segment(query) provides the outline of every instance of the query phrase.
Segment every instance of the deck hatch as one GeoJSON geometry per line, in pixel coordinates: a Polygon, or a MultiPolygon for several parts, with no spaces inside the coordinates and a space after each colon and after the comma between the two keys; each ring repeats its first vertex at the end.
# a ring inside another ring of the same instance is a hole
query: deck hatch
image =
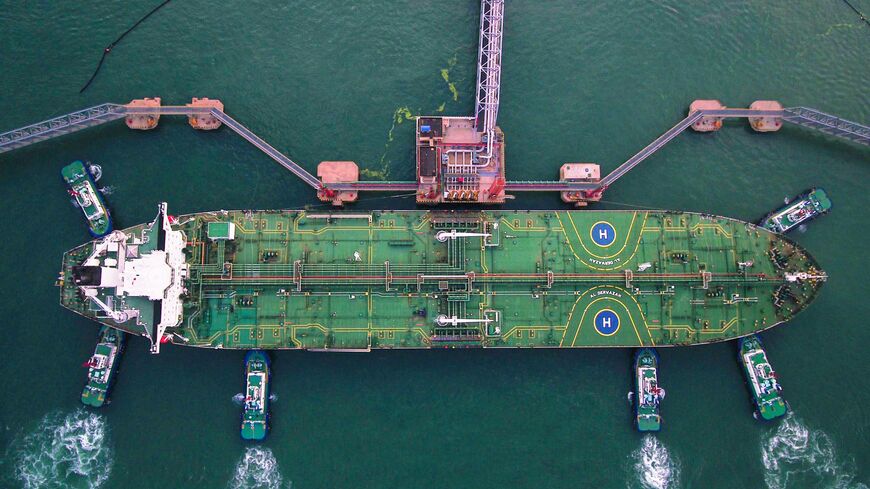
{"type": "Polygon", "coordinates": [[[208,224],[207,231],[209,239],[214,240],[233,240],[235,237],[235,224],[230,222],[209,222],[208,224]]]}

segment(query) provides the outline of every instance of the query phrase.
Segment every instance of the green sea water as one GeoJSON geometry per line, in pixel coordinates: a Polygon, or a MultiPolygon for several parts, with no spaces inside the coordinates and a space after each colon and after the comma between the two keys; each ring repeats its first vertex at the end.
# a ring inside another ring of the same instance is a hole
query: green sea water
{"type": "MultiPolygon", "coordinates": [[[[870,151],[795,127],[764,136],[735,121],[716,134],[684,134],[610,188],[598,208],[664,208],[708,212],[752,221],[809,186],[823,186],[834,200],[834,211],[793,237],[816,257],[831,277],[817,301],[796,319],[765,334],[765,342],[794,414],[777,423],[754,421],[732,343],[661,351],[664,430],[656,436],[640,436],[631,426],[629,404],[631,352],[623,350],[389,351],[364,354],[274,353],[273,432],[264,444],[244,445],[238,435],[243,353],[167,347],[156,357],[139,338],[130,341],[110,407],[86,412],[78,400],[98,327],[60,307],[53,283],[64,251],[89,239],[84,224],[63,189],[58,170],[74,158],[100,163],[116,225],[123,227],[152,219],[161,200],[175,213],[242,208],[296,208],[317,203],[309,188],[230,131],[202,133],[166,116],[154,132],[132,132],[119,122],[0,155],[0,194],[7,219],[0,245],[0,378],[5,391],[0,405],[0,487],[242,488],[580,488],[841,488],[866,487],[870,478],[870,399],[868,274],[870,151]]],[[[0,2],[0,132],[103,102],[159,95],[167,105],[205,96],[222,99],[228,113],[313,172],[320,160],[356,160],[370,179],[413,179],[413,115],[471,113],[473,106],[479,5],[472,0],[409,1],[171,2],[116,46],[90,89],[79,95],[106,45],[152,7],[152,2],[0,2]]],[[[614,168],[684,116],[691,100],[711,97],[738,108],[761,98],[814,107],[855,121],[870,122],[870,30],[843,1],[647,1],[507,0],[500,124],[506,135],[509,180],[555,179],[562,162],[590,161],[614,168]]],[[[365,194],[355,208],[414,208],[409,197],[365,194]]],[[[564,208],[556,195],[520,195],[507,208],[564,208]]],[[[868,14],[870,0],[850,0],[868,14]]]]}

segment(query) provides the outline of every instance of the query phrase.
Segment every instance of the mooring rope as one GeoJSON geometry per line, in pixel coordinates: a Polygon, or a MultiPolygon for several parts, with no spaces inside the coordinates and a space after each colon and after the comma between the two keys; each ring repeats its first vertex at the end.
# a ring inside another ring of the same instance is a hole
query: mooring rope
{"type": "Polygon", "coordinates": [[[123,33],[119,37],[104,48],[102,55],[96,68],[92,75],[85,85],[80,89],[80,93],[86,90],[98,74],[103,64],[106,57],[111,51],[125,36],[131,32],[149,17],[172,0],[165,0],[141,18],[133,25],[123,33]]]}
{"type": "Polygon", "coordinates": [[[620,202],[604,200],[603,199],[598,201],[599,202],[608,204],[612,205],[628,207],[643,210],[659,210],[656,208],[642,205],[638,205],[620,202]]]}
{"type": "MultiPolygon", "coordinates": [[[[409,193],[407,194],[390,195],[386,196],[372,197],[358,199],[356,202],[371,201],[390,199],[405,198],[416,196],[416,193],[409,193]]],[[[309,204],[302,206],[306,210],[330,206],[334,205],[330,201],[325,203],[315,204],[309,204]]]]}

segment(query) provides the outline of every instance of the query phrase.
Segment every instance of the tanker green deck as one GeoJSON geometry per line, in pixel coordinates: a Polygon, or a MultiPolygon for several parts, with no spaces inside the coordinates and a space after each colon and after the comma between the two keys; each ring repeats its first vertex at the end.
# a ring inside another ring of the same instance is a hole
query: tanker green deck
{"type": "Polygon", "coordinates": [[[295,211],[222,211],[169,218],[163,204],[156,220],[78,247],[64,254],[61,276],[61,304],[77,313],[150,340],[154,353],[162,341],[205,348],[366,350],[374,348],[495,347],[625,347],[690,345],[728,340],[761,331],[790,319],[813,300],[826,277],[811,255],[786,238],[749,223],[709,215],[663,211],[388,211],[330,214],[295,211]]]}

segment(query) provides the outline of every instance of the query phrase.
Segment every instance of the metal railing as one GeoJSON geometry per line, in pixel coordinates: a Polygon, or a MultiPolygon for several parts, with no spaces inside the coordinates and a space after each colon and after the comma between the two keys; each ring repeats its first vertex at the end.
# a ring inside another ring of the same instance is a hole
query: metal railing
{"type": "Polygon", "coordinates": [[[323,184],[331,190],[348,191],[416,191],[419,185],[413,181],[361,181],[357,182],[337,183],[323,184]]]}
{"type": "Polygon", "coordinates": [[[478,132],[487,133],[495,128],[499,106],[500,81],[502,50],[502,41],[504,13],[504,0],[481,0],[479,45],[476,90],[475,117],[475,127],[478,132]]]}
{"type": "Polygon", "coordinates": [[[693,124],[705,116],[704,111],[695,111],[649,144],[618,167],[602,179],[599,186],[608,186],[627,173],[650,156],[663,147],[669,142],[693,124]]]}
{"type": "Polygon", "coordinates": [[[123,105],[108,103],[87,108],[0,134],[0,153],[20,148],[55,137],[98,125],[125,117],[126,112],[123,105]]]}
{"type": "Polygon", "coordinates": [[[790,123],[817,130],[833,136],[843,138],[866,146],[870,146],[870,127],[854,122],[843,119],[811,108],[801,107],[784,109],[784,113],[783,120],[790,123]]]}
{"type": "MultiPolygon", "coordinates": [[[[870,127],[805,107],[797,107],[780,110],[723,109],[694,111],[596,183],[582,182],[540,181],[506,181],[505,189],[512,192],[533,191],[585,191],[598,190],[611,185],[703,117],[780,117],[787,122],[816,130],[864,145],[870,145],[870,127]]],[[[206,107],[171,106],[149,107],[131,107],[119,104],[105,103],[0,134],[0,153],[23,147],[42,141],[133,115],[149,114],[162,115],[181,115],[210,114],[315,189],[324,187],[319,179],[270,145],[243,125],[219,109],[206,107]]],[[[327,186],[333,190],[392,191],[417,191],[417,183],[412,181],[361,181],[360,182],[332,183],[327,186]]],[[[494,118],[497,114],[497,92],[495,110],[488,113],[494,118]]],[[[478,116],[487,117],[485,108],[478,116]]],[[[493,5],[497,3],[503,8],[503,2],[492,1],[493,5]]]]}
{"type": "Polygon", "coordinates": [[[288,157],[281,153],[258,136],[241,124],[222,111],[217,109],[211,109],[210,114],[219,120],[228,127],[266,154],[285,168],[293,173],[310,186],[316,189],[321,188],[321,183],[319,179],[297,164],[288,157]]]}

